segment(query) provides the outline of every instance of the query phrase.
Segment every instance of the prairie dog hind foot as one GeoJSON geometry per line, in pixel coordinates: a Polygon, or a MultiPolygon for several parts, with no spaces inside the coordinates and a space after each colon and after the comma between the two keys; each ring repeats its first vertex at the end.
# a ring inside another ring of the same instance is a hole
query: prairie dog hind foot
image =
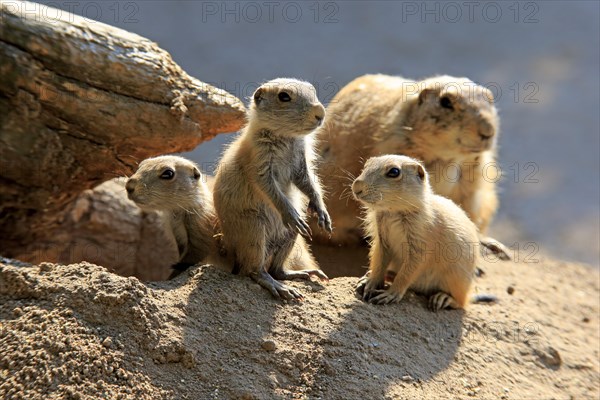
{"type": "Polygon", "coordinates": [[[389,284],[387,288],[384,282],[377,282],[373,279],[367,276],[360,279],[358,285],[357,283],[356,291],[364,302],[371,302],[372,299],[382,294],[382,293],[389,288],[389,284]]]}
{"type": "Polygon", "coordinates": [[[311,277],[315,276],[316,277],[323,281],[329,281],[328,276],[322,271],[317,269],[309,270],[298,270],[300,271],[279,269],[271,272],[270,274],[274,279],[279,280],[292,280],[296,279],[305,280],[311,280],[311,277]]]}
{"type": "Polygon", "coordinates": [[[461,307],[452,296],[444,292],[439,292],[429,297],[428,307],[431,311],[436,312],[442,309],[452,308],[453,309],[457,309],[461,307]]]}
{"type": "Polygon", "coordinates": [[[404,295],[391,287],[384,290],[374,290],[367,293],[367,297],[366,301],[371,304],[382,305],[398,303],[403,299],[404,295]]]}
{"type": "Polygon", "coordinates": [[[250,277],[261,286],[269,291],[276,298],[288,300],[298,300],[303,299],[303,295],[295,289],[287,286],[276,280],[267,272],[262,270],[257,273],[255,272],[250,274],[250,277]]]}
{"type": "Polygon", "coordinates": [[[480,237],[480,243],[482,247],[482,252],[485,254],[491,254],[495,255],[499,259],[505,261],[513,260],[510,254],[510,249],[506,246],[497,240],[493,238],[489,237],[480,237]]]}

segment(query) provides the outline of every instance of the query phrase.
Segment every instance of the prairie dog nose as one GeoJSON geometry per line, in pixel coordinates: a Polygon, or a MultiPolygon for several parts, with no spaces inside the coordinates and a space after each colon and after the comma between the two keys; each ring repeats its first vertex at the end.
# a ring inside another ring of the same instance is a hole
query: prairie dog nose
{"type": "Polygon", "coordinates": [[[132,178],[130,178],[126,183],[125,187],[128,194],[132,194],[134,192],[135,188],[136,180],[132,178]]]}
{"type": "Polygon", "coordinates": [[[482,140],[487,140],[493,137],[493,134],[488,133],[490,132],[483,131],[479,131],[479,135],[482,140]]]}
{"type": "Polygon", "coordinates": [[[357,179],[357,180],[354,181],[352,185],[352,190],[355,195],[359,195],[364,191],[365,187],[365,182],[357,179]]]}
{"type": "Polygon", "coordinates": [[[319,103],[313,106],[313,112],[315,116],[315,117],[318,121],[322,121],[324,119],[325,115],[325,109],[322,104],[319,103]]]}
{"type": "Polygon", "coordinates": [[[495,132],[493,127],[490,123],[486,121],[482,121],[478,133],[481,139],[486,140],[484,139],[489,139],[494,136],[495,132]]]}

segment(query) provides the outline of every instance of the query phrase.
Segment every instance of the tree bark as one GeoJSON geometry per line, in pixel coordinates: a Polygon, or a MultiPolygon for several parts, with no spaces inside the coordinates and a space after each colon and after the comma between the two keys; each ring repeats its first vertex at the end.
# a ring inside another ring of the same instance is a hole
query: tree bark
{"type": "Polygon", "coordinates": [[[34,3],[0,0],[0,253],[10,256],[14,250],[38,239],[60,225],[63,211],[81,192],[113,177],[130,174],[141,159],[160,154],[187,151],[220,133],[237,131],[244,122],[245,109],[243,103],[232,95],[187,75],[157,43],[132,33],[34,3]],[[46,15],[59,16],[49,20],[46,15]]]}

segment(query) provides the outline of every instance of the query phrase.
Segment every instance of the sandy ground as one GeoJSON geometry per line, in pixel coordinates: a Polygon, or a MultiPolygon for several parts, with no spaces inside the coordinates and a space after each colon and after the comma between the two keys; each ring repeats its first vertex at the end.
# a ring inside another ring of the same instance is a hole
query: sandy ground
{"type": "MultiPolygon", "coordinates": [[[[475,292],[497,294],[500,303],[489,305],[474,304],[466,311],[429,312],[422,297],[411,295],[399,305],[377,306],[364,304],[352,293],[356,277],[334,278],[328,284],[293,282],[306,296],[303,302],[285,303],[276,300],[248,278],[233,276],[210,266],[195,267],[172,281],[143,284],[135,278],[123,278],[92,264],[24,266],[4,259],[0,268],[0,399],[83,399],[87,398],[176,399],[341,399],[364,398],[408,399],[421,398],[444,399],[482,398],[523,399],[597,399],[600,395],[599,270],[546,259],[536,263],[489,262],[482,265],[486,275],[476,280],[475,292]]],[[[344,254],[357,266],[364,254],[344,254]]]]}
{"type": "MultiPolygon", "coordinates": [[[[600,278],[598,268],[537,257],[544,253],[579,259],[597,266],[600,234],[598,132],[598,40],[600,7],[594,2],[525,2],[539,6],[538,23],[526,24],[524,7],[517,23],[512,19],[513,2],[501,3],[505,16],[496,24],[478,18],[474,23],[421,23],[418,15],[402,22],[402,2],[338,2],[338,23],[312,23],[310,2],[301,3],[306,16],[296,24],[285,21],[234,22],[211,17],[203,22],[202,2],[51,2],[82,14],[91,3],[102,12],[86,15],[157,40],[191,74],[244,98],[255,83],[278,76],[294,76],[314,82],[324,103],[350,79],[367,72],[383,72],[418,78],[437,73],[465,75],[483,83],[498,83],[505,94],[498,102],[502,120],[499,161],[510,173],[512,165],[522,174],[517,179],[510,175],[501,182],[503,204],[492,233],[509,245],[518,242],[518,263],[488,262],[482,265],[486,275],[476,280],[475,292],[497,294],[499,304],[473,305],[466,311],[428,312],[422,297],[410,296],[399,305],[381,307],[364,304],[352,292],[365,260],[364,252],[319,248],[318,260],[332,279],[328,284],[292,283],[307,295],[303,302],[282,303],[246,278],[233,276],[209,266],[197,267],[170,282],[143,283],[135,278],[124,278],[92,264],[29,266],[0,259],[0,399],[162,399],[294,399],[413,398],[597,399],[600,395],[600,278]],[[525,181],[529,161],[540,167],[532,184],[525,181]],[[535,103],[524,102],[530,82],[539,89],[535,103]],[[527,248],[529,240],[540,247],[527,248]]],[[[228,135],[198,148],[193,155],[209,173],[228,135]]],[[[207,2],[223,8],[226,2],[207,2]]]]}

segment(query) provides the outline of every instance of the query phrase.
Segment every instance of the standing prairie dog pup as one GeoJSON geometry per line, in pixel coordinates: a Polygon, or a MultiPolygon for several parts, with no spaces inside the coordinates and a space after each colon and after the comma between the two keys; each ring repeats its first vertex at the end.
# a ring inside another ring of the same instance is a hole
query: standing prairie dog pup
{"type": "Polygon", "coordinates": [[[317,215],[319,227],[332,232],[331,222],[322,199],[320,184],[312,169],[312,132],[320,126],[325,114],[324,108],[317,98],[315,88],[309,83],[291,79],[275,79],[264,84],[255,91],[249,108],[247,124],[238,138],[225,152],[217,171],[214,187],[214,204],[222,227],[224,244],[235,259],[234,271],[249,276],[277,297],[290,299],[303,297],[298,291],[277,281],[297,278],[308,280],[312,274],[327,280],[326,275],[319,269],[305,241],[298,233],[308,236],[311,232],[305,220],[305,209],[317,215]],[[287,268],[288,260],[295,256],[306,270],[292,271],[287,268]]]}
{"type": "Polygon", "coordinates": [[[366,209],[366,229],[371,241],[369,273],[362,278],[357,288],[363,299],[376,304],[398,303],[409,288],[430,296],[429,307],[435,311],[445,308],[462,308],[466,305],[479,251],[479,242],[477,228],[461,208],[450,200],[432,192],[427,171],[417,160],[404,156],[389,155],[372,158],[367,161],[361,174],[352,184],[353,195],[366,209]],[[385,278],[388,271],[394,276],[388,288],[384,289],[385,278]]]}
{"type": "MultiPolygon", "coordinates": [[[[467,79],[448,76],[437,76],[417,82],[398,77],[383,75],[365,75],[349,83],[333,98],[327,110],[328,116],[320,135],[319,152],[323,160],[320,169],[324,184],[330,193],[326,202],[336,229],[331,239],[333,243],[356,244],[362,240],[358,204],[348,198],[349,175],[352,179],[359,174],[365,161],[371,157],[387,154],[403,154],[422,161],[430,176],[430,183],[435,193],[451,199],[463,208],[483,235],[498,207],[494,176],[486,177],[486,171],[497,171],[487,166],[495,162],[499,121],[492,94],[489,90],[467,79]]],[[[484,243],[504,257],[503,250],[498,242],[482,237],[484,243]]]]}
{"type": "Polygon", "coordinates": [[[129,199],[133,201],[142,209],[161,211],[166,230],[172,232],[178,249],[180,266],[189,266],[205,260],[212,255],[216,255],[217,249],[215,238],[215,231],[217,224],[213,203],[212,196],[196,164],[184,158],[176,156],[160,156],[142,161],[134,175],[130,177],[126,184],[129,199]]]}

